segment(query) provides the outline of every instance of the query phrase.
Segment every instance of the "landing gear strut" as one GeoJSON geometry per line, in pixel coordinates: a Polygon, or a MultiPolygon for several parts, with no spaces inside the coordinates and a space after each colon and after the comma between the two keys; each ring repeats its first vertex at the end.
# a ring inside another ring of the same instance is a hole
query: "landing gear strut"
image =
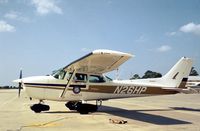
{"type": "Polygon", "coordinates": [[[40,104],[44,102],[41,100],[40,101],[38,104],[33,104],[35,105],[30,106],[31,110],[35,112],[36,113],[40,113],[42,111],[47,111],[51,108],[50,107],[49,105],[42,104],[40,104]]]}
{"type": "Polygon", "coordinates": [[[69,108],[71,110],[76,110],[81,114],[88,114],[90,112],[95,112],[99,109],[98,108],[102,103],[102,101],[98,101],[97,100],[96,105],[84,103],[84,104],[81,102],[76,102],[70,101],[66,103],[65,106],[69,108]],[[98,103],[98,102],[100,102],[99,106],[98,103]]]}
{"type": "Polygon", "coordinates": [[[96,100],[96,104],[98,107],[102,106],[102,100],[96,100]]]}
{"type": "Polygon", "coordinates": [[[78,106],[79,106],[83,103],[82,102],[70,101],[66,103],[65,106],[71,110],[77,110],[78,106]]]}

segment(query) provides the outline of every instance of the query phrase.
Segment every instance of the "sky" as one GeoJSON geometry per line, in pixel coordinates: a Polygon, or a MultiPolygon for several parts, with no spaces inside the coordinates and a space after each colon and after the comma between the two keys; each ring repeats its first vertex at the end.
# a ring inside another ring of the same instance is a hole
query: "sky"
{"type": "MultiPolygon", "coordinates": [[[[135,72],[141,76],[148,70],[159,72],[165,74],[181,57],[186,56],[193,59],[195,68],[200,74],[200,0],[13,0],[0,0],[0,85],[13,85],[12,80],[17,79],[21,68],[23,69],[23,77],[51,74],[52,71],[65,66],[71,62],[96,49],[107,49],[125,52],[133,54],[135,57],[123,64],[119,69],[119,75],[120,79],[129,79],[135,72]]],[[[116,77],[116,70],[109,74],[114,78],[116,77]]]]}

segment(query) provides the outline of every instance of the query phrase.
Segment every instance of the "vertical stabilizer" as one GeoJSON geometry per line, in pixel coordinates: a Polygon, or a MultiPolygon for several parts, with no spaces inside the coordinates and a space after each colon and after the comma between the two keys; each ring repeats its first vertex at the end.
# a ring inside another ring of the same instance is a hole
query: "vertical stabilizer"
{"type": "Polygon", "coordinates": [[[192,59],[184,57],[182,57],[171,69],[167,74],[162,77],[164,83],[168,86],[173,87],[184,88],[188,77],[192,67],[192,59]]]}

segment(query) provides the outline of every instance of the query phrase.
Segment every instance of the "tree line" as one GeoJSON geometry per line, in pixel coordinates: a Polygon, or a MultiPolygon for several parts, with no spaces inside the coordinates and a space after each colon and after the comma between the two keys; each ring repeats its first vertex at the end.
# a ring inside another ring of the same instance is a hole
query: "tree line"
{"type": "Polygon", "coordinates": [[[18,87],[14,86],[0,86],[0,89],[18,89],[18,87]]]}
{"type": "MultiPolygon", "coordinates": [[[[153,78],[158,78],[163,76],[161,75],[163,74],[149,70],[147,70],[141,78],[139,75],[140,74],[134,74],[130,79],[130,80],[137,79],[153,78]]],[[[189,75],[190,76],[198,76],[199,74],[195,69],[193,66],[189,75]]]]}

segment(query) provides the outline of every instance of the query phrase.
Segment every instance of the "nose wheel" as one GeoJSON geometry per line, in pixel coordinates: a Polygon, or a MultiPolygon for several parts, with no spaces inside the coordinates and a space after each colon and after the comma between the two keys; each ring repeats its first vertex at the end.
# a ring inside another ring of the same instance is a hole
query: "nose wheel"
{"type": "Polygon", "coordinates": [[[41,100],[40,103],[32,105],[31,107],[30,105],[31,110],[35,112],[35,113],[39,113],[43,111],[47,111],[51,108],[50,107],[49,105],[41,104],[41,100]]]}

